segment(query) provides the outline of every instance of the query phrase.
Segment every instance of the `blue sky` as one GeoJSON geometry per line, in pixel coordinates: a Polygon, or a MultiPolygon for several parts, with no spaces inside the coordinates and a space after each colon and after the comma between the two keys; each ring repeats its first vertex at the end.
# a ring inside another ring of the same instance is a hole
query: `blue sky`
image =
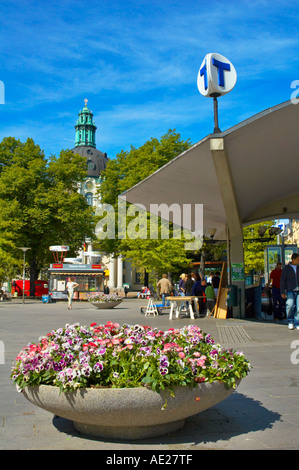
{"type": "Polygon", "coordinates": [[[224,130],[265,109],[290,99],[292,81],[299,79],[299,2],[268,1],[136,0],[110,0],[86,1],[78,0],[44,1],[16,0],[0,1],[0,39],[1,49],[0,78],[5,84],[5,104],[0,105],[1,120],[0,137],[13,136],[23,140],[31,136],[47,155],[58,154],[62,148],[73,148],[75,133],[74,127],[79,110],[84,106],[83,100],[87,98],[97,126],[97,148],[112,158],[122,150],[129,150],[131,145],[138,147],[152,137],[160,138],[169,129],[176,129],[184,139],[195,143],[213,131],[213,101],[199,94],[196,83],[198,70],[205,55],[210,52],[217,52],[227,57],[235,66],[238,77],[236,86],[230,93],[219,99],[219,126],[224,130]]]}

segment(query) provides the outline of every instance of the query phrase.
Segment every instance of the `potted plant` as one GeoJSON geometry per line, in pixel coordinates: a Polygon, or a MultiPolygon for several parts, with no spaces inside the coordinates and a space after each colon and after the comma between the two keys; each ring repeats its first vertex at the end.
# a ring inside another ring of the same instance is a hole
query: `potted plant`
{"type": "Polygon", "coordinates": [[[88,301],[92,303],[92,305],[93,305],[99,309],[108,309],[113,308],[118,305],[123,301],[123,299],[120,295],[112,293],[113,294],[105,294],[101,292],[95,292],[88,295],[88,301]]]}
{"type": "Polygon", "coordinates": [[[93,323],[88,327],[84,327],[77,323],[52,331],[35,343],[30,344],[23,348],[17,357],[10,376],[19,390],[31,402],[59,416],[72,420],[76,429],[84,433],[110,438],[134,439],[161,435],[175,430],[183,426],[185,418],[198,413],[224,399],[232,393],[241,379],[247,375],[250,369],[250,365],[243,353],[216,345],[209,334],[203,333],[199,327],[191,324],[180,329],[171,328],[165,331],[142,325],[120,325],[109,321],[105,326],[93,323]]]}

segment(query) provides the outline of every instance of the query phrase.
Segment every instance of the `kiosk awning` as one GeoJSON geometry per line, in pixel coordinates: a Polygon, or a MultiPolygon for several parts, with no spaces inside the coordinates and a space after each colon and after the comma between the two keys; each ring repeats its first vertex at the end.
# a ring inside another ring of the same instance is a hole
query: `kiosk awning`
{"type": "Polygon", "coordinates": [[[99,265],[90,265],[76,264],[54,263],[56,264],[51,264],[49,270],[50,273],[56,273],[75,274],[73,273],[82,274],[86,273],[93,274],[102,274],[104,273],[104,269],[99,265]]]}

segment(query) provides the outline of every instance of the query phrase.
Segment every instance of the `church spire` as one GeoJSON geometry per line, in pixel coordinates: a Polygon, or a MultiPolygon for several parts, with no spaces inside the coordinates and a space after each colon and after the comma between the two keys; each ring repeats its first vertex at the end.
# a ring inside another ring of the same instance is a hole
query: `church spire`
{"type": "Polygon", "coordinates": [[[88,99],[84,99],[85,107],[80,111],[78,115],[79,117],[75,126],[76,131],[75,142],[75,147],[82,146],[90,146],[96,148],[95,133],[97,128],[93,120],[93,114],[87,106],[88,99]]]}

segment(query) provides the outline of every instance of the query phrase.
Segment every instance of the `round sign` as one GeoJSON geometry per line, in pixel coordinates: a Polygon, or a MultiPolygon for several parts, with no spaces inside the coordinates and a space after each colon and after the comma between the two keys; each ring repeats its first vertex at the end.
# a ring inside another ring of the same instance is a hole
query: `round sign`
{"type": "Polygon", "coordinates": [[[199,70],[197,80],[197,84],[199,91],[202,95],[211,97],[223,95],[231,91],[235,86],[237,78],[237,73],[232,63],[222,55],[217,53],[210,53],[205,56],[199,70]]]}
{"type": "Polygon", "coordinates": [[[69,246],[50,246],[49,249],[51,251],[60,251],[64,252],[62,251],[67,251],[69,250],[69,246]]]}

